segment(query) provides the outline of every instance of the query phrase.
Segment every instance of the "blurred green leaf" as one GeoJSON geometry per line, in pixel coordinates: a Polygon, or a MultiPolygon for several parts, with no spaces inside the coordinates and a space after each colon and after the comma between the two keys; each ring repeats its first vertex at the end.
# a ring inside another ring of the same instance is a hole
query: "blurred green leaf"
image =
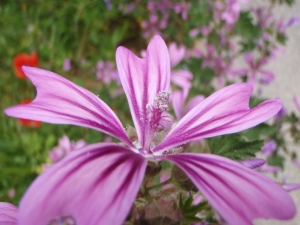
{"type": "Polygon", "coordinates": [[[212,138],[207,139],[207,142],[212,153],[215,154],[223,156],[234,160],[240,160],[250,158],[254,158],[256,153],[261,150],[262,145],[263,147],[264,141],[262,140],[247,141],[239,134],[232,134],[230,135],[226,135],[218,137],[212,138]]]}

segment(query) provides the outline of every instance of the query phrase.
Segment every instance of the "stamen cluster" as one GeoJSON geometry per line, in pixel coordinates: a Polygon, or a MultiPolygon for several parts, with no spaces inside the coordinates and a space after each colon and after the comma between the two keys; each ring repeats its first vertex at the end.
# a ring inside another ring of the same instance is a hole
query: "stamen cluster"
{"type": "Polygon", "coordinates": [[[165,120],[169,122],[170,122],[171,118],[169,115],[163,115],[163,113],[168,111],[169,109],[170,93],[166,91],[161,91],[155,96],[154,101],[152,106],[149,102],[146,106],[146,108],[151,129],[152,128],[157,129],[161,127],[165,127],[163,125],[163,121],[165,120]]]}

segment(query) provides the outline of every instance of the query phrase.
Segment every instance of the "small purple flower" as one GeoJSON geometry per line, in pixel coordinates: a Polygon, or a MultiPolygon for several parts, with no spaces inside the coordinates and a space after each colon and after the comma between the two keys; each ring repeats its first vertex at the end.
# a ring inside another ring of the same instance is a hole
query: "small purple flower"
{"type": "Polygon", "coordinates": [[[7,194],[10,199],[14,198],[15,194],[16,193],[14,188],[11,188],[9,189],[7,194]]]}
{"type": "Polygon", "coordinates": [[[275,150],[277,149],[277,145],[275,141],[273,140],[272,140],[265,142],[265,143],[261,150],[264,155],[268,157],[272,155],[275,150]]]}
{"type": "Polygon", "coordinates": [[[71,68],[71,60],[69,58],[65,58],[67,59],[64,59],[63,64],[63,68],[65,71],[69,71],[71,68]]]}
{"type": "Polygon", "coordinates": [[[251,10],[257,17],[259,27],[263,29],[266,28],[268,28],[272,22],[272,20],[273,16],[272,11],[265,7],[259,7],[257,8],[252,8],[251,10]]]}
{"type": "Polygon", "coordinates": [[[163,14],[166,14],[170,8],[171,9],[173,6],[173,4],[171,0],[159,0],[157,1],[153,0],[149,0],[147,4],[147,8],[151,11],[155,13],[160,12],[163,14]]]}
{"type": "Polygon", "coordinates": [[[103,62],[101,59],[97,64],[96,68],[97,70],[96,75],[96,79],[101,80],[102,80],[104,84],[107,84],[114,80],[118,82],[119,80],[119,78],[118,73],[116,69],[114,69],[114,65],[113,63],[108,61],[109,62],[103,62]]]}
{"type": "Polygon", "coordinates": [[[285,33],[286,29],[290,27],[291,26],[295,25],[299,23],[299,17],[296,15],[293,16],[289,19],[291,20],[289,20],[285,23],[283,18],[280,18],[276,25],[276,27],[280,32],[285,33]]]}
{"type": "Polygon", "coordinates": [[[177,91],[179,90],[172,92],[172,103],[175,114],[178,120],[179,120],[186,114],[201,102],[206,98],[202,95],[199,95],[194,97],[190,100],[186,106],[185,105],[187,94],[183,91],[177,91]]]}
{"type": "Polygon", "coordinates": [[[189,31],[189,35],[194,38],[195,37],[200,33],[200,30],[197,28],[195,28],[189,31]]]}
{"type": "Polygon", "coordinates": [[[238,20],[240,11],[241,11],[241,7],[239,3],[235,0],[226,0],[226,5],[225,10],[222,12],[221,16],[222,20],[224,20],[227,24],[231,24],[230,25],[234,23],[238,20]]]}
{"type": "MultiPolygon", "coordinates": [[[[181,69],[179,70],[172,70],[171,73],[171,82],[176,85],[182,88],[183,91],[186,97],[191,87],[191,81],[193,78],[193,76],[191,72],[185,69],[181,69]]],[[[171,66],[172,68],[174,67],[184,58],[186,50],[185,46],[181,45],[182,46],[177,47],[176,43],[171,43],[169,47],[170,61],[171,66]]]]}
{"type": "Polygon", "coordinates": [[[266,162],[265,160],[256,158],[251,159],[241,160],[240,163],[247,167],[251,169],[253,169],[263,166],[266,162]]]}
{"type": "Polygon", "coordinates": [[[31,185],[21,200],[18,218],[19,225],[46,224],[54,218],[71,215],[75,219],[77,224],[112,224],[117,225],[123,223],[129,212],[143,180],[148,160],[155,161],[167,160],[175,164],[184,171],[213,207],[232,225],[250,224],[255,218],[266,218],[289,219],[295,215],[296,209],[292,199],[279,185],[265,176],[244,166],[239,163],[217,155],[194,153],[181,153],[180,146],[186,143],[209,137],[237,132],[254,126],[274,116],[280,109],[282,104],[278,99],[266,101],[251,110],[248,105],[252,89],[249,84],[241,83],[231,85],[216,92],[198,104],[190,111],[170,130],[165,130],[161,125],[166,119],[165,114],[169,107],[170,63],[168,50],[164,42],[158,35],[150,39],[145,58],[139,58],[123,46],[117,49],[116,58],[120,79],[128,101],[136,131],[136,138],[129,138],[115,113],[99,98],[87,90],[54,73],[39,68],[23,67],[24,72],[37,88],[37,96],[31,103],[7,108],[4,113],[11,116],[59,124],[73,124],[98,130],[117,138],[121,143],[98,143],[87,146],[78,151],[74,151],[39,176],[31,185]],[[163,133],[165,138],[159,142],[154,140],[163,133]]]}
{"type": "Polygon", "coordinates": [[[263,57],[257,60],[255,60],[253,54],[250,52],[244,54],[244,59],[248,66],[247,71],[249,73],[248,80],[249,83],[254,86],[258,81],[263,84],[268,84],[272,81],[273,81],[275,77],[274,73],[271,72],[263,69],[261,68],[264,66],[268,63],[268,61],[267,57],[263,57]]]}
{"type": "Polygon", "coordinates": [[[160,30],[165,29],[167,26],[167,16],[165,13],[163,16],[161,19],[162,20],[159,20],[158,15],[154,13],[150,13],[149,17],[149,21],[143,21],[141,25],[144,30],[144,35],[143,33],[144,38],[147,38],[151,36],[152,35],[160,34],[160,30]]]}
{"type": "Polygon", "coordinates": [[[180,3],[175,3],[173,7],[175,12],[175,13],[179,14],[180,13],[182,17],[183,20],[187,20],[188,18],[188,11],[190,8],[191,7],[190,4],[189,4],[185,2],[178,2],[180,3]]]}
{"type": "Polygon", "coordinates": [[[111,10],[112,8],[113,7],[111,2],[109,1],[111,0],[103,0],[105,3],[108,10],[111,10]]]}
{"type": "Polygon", "coordinates": [[[294,105],[295,103],[296,108],[298,111],[299,113],[300,111],[300,104],[296,96],[294,96],[293,99],[294,105]]]}
{"type": "Polygon", "coordinates": [[[58,146],[54,147],[49,153],[49,156],[53,162],[54,163],[56,163],[65,157],[73,151],[81,148],[87,145],[87,143],[83,140],[82,139],[75,142],[76,141],[70,141],[70,140],[65,134],[63,137],[59,139],[59,143],[58,146]]]}

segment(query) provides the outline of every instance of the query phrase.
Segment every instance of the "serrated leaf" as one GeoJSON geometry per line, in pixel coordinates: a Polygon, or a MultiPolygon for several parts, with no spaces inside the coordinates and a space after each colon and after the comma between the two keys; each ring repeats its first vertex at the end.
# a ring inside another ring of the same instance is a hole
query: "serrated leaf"
{"type": "Polygon", "coordinates": [[[248,40],[251,40],[256,39],[260,37],[262,32],[260,28],[259,27],[254,25],[252,19],[251,15],[249,11],[244,11],[240,13],[239,19],[236,24],[236,33],[240,35],[244,38],[248,40]]]}
{"type": "Polygon", "coordinates": [[[238,160],[250,158],[254,158],[256,152],[260,151],[265,141],[261,140],[247,141],[239,134],[230,134],[232,135],[227,135],[213,138],[207,139],[208,144],[211,151],[214,154],[220,155],[234,160],[238,160]]]}
{"type": "Polygon", "coordinates": [[[205,201],[200,203],[196,205],[193,205],[193,197],[191,196],[189,196],[185,199],[184,200],[180,193],[179,198],[179,206],[181,210],[183,218],[184,218],[184,224],[187,225],[193,222],[200,222],[203,220],[200,218],[196,217],[196,214],[200,212],[206,208],[208,204],[209,203],[205,201]]]}
{"type": "Polygon", "coordinates": [[[267,162],[269,165],[281,167],[279,168],[283,169],[284,165],[285,158],[279,155],[273,155],[267,159],[267,162]]]}

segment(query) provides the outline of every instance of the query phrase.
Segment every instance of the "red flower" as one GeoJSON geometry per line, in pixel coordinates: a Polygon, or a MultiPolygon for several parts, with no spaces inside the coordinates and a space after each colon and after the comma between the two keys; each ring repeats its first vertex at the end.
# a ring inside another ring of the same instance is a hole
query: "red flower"
{"type": "MultiPolygon", "coordinates": [[[[37,128],[41,126],[42,122],[40,121],[38,121],[26,119],[19,118],[19,123],[20,121],[21,125],[28,127],[32,127],[37,128]]],[[[27,99],[23,100],[20,104],[27,104],[31,102],[33,100],[29,99],[27,99]]]]}
{"type": "Polygon", "coordinates": [[[20,53],[14,58],[13,63],[13,67],[14,65],[16,75],[18,78],[25,79],[27,78],[23,71],[22,71],[21,67],[24,65],[37,67],[39,65],[38,58],[37,54],[36,53],[32,53],[29,55],[25,53],[20,53]]]}

